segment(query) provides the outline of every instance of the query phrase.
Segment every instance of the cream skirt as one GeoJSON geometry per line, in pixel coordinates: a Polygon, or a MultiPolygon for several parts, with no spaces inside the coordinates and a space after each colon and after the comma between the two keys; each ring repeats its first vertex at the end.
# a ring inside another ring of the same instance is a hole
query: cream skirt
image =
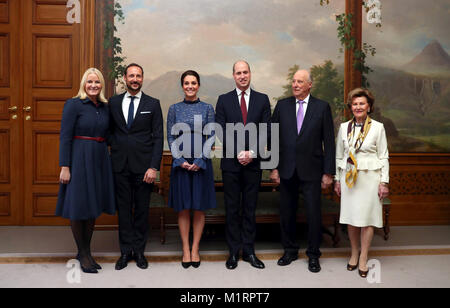
{"type": "Polygon", "coordinates": [[[341,199],[340,222],[342,224],[346,224],[358,227],[362,227],[373,226],[379,228],[383,228],[382,207],[382,203],[378,196],[378,189],[381,179],[381,174],[380,170],[359,170],[357,180],[355,184],[352,188],[348,188],[345,182],[345,172],[342,172],[340,183],[341,183],[341,199]]]}

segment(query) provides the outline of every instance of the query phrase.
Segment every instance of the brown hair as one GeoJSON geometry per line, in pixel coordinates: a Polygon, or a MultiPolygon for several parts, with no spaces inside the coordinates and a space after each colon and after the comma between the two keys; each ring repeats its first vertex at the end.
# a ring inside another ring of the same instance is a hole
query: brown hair
{"type": "Polygon", "coordinates": [[[349,92],[347,101],[347,105],[350,110],[351,110],[352,103],[355,98],[361,97],[365,97],[370,107],[369,112],[367,113],[371,113],[374,111],[373,107],[375,100],[374,96],[373,95],[369,90],[362,88],[356,88],[349,92]]]}
{"type": "Polygon", "coordinates": [[[200,85],[200,78],[199,74],[195,71],[191,70],[187,70],[189,71],[184,72],[181,77],[181,86],[183,86],[183,84],[185,77],[190,76],[194,76],[197,80],[199,87],[200,85]]]}

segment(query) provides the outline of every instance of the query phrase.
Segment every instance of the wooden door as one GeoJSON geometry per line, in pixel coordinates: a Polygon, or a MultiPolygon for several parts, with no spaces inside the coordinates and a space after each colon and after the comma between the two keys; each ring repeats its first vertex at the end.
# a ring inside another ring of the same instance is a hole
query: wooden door
{"type": "Polygon", "coordinates": [[[55,217],[54,214],[57,200],[59,172],[59,139],[60,123],[63,107],[66,100],[76,95],[79,89],[81,76],[88,67],[92,66],[93,52],[89,46],[94,32],[89,30],[93,22],[87,18],[93,2],[88,0],[81,1],[82,15],[81,23],[70,24],[67,20],[68,9],[64,0],[22,0],[23,28],[23,72],[23,114],[21,118],[24,132],[24,176],[23,180],[24,190],[24,225],[56,225],[67,224],[67,220],[55,217]]]}
{"type": "Polygon", "coordinates": [[[22,134],[21,91],[20,64],[20,44],[19,35],[20,29],[19,16],[20,5],[19,1],[5,0],[0,0],[0,225],[14,225],[22,223],[23,211],[23,201],[21,187],[21,180],[23,176],[21,166],[23,159],[22,155],[23,150],[22,145],[23,143],[21,138],[22,134]]]}

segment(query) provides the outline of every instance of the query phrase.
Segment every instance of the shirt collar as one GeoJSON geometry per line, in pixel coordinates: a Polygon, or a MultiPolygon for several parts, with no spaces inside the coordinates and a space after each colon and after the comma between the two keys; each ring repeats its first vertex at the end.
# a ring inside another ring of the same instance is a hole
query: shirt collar
{"type": "MultiPolygon", "coordinates": [[[[142,95],[142,91],[140,91],[135,95],[134,95],[135,97],[140,100],[142,95]]],[[[127,98],[131,98],[129,97],[134,96],[127,91],[126,96],[127,98]]]]}
{"type": "MultiPolygon", "coordinates": [[[[236,88],[236,90],[238,97],[240,97],[242,92],[244,92],[238,88],[236,88]]],[[[250,87],[246,90],[245,91],[246,95],[248,96],[250,93],[250,87]]]]}
{"type": "MultiPolygon", "coordinates": [[[[308,96],[303,100],[307,105],[309,103],[310,95],[309,93],[308,96]]],[[[296,99],[296,103],[300,102],[298,101],[300,100],[296,99]]]]}

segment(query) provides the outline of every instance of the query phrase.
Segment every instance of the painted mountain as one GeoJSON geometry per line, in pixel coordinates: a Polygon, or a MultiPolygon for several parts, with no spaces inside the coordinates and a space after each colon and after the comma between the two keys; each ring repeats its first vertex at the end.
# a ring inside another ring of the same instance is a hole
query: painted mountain
{"type": "Polygon", "coordinates": [[[450,57],[447,52],[443,49],[442,45],[436,40],[434,40],[425,47],[422,52],[418,55],[411,61],[405,65],[402,69],[406,71],[411,73],[424,74],[450,74],[450,57]]]}
{"type": "Polygon", "coordinates": [[[373,117],[382,121],[385,125],[388,135],[391,151],[398,152],[450,152],[450,57],[439,42],[435,40],[425,46],[421,53],[420,53],[405,65],[395,68],[378,66],[374,66],[374,72],[369,75],[369,81],[376,98],[376,112],[373,117]]]}

